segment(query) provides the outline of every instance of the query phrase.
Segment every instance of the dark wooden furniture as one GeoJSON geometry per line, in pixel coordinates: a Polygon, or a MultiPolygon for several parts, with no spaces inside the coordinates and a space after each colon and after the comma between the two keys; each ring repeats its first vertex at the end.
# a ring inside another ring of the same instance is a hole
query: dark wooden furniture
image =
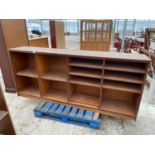
{"type": "Polygon", "coordinates": [[[36,38],[29,38],[28,43],[29,41],[29,46],[41,47],[45,47],[48,48],[49,47],[48,38],[49,37],[38,37],[36,38]]]}
{"type": "Polygon", "coordinates": [[[105,51],[109,51],[110,47],[111,40],[112,26],[112,20],[81,20],[81,24],[80,39],[80,49],[83,50],[90,50],[105,51]]]}
{"type": "Polygon", "coordinates": [[[52,48],[57,48],[64,49],[65,47],[65,41],[64,26],[64,22],[62,21],[54,20],[50,20],[49,24],[50,28],[51,45],[52,48]]]}
{"type": "Polygon", "coordinates": [[[43,101],[49,101],[66,105],[88,109],[108,115],[121,118],[136,119],[138,112],[143,91],[146,78],[146,75],[150,59],[144,55],[121,53],[105,52],[107,53],[88,51],[76,51],[44,48],[20,47],[18,48],[10,49],[10,52],[18,94],[17,95],[35,99],[39,99],[43,101]]]}
{"type": "Polygon", "coordinates": [[[4,96],[3,91],[2,93],[1,84],[0,86],[0,134],[13,135],[15,135],[16,134],[14,129],[13,124],[11,120],[11,119],[7,106],[4,96]]]}
{"type": "Polygon", "coordinates": [[[27,46],[28,44],[27,31],[26,27],[26,23],[24,19],[2,19],[4,20],[0,20],[0,65],[2,73],[5,86],[5,90],[8,92],[16,92],[16,89],[14,80],[11,65],[8,50],[8,48],[12,48],[20,46],[27,46]]]}

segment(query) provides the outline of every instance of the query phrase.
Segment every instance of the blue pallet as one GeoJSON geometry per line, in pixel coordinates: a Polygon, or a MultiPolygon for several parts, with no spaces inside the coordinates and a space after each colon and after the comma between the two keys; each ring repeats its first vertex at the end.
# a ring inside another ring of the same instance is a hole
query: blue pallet
{"type": "Polygon", "coordinates": [[[62,122],[69,123],[86,127],[95,128],[93,129],[98,129],[100,127],[99,114],[94,112],[77,108],[74,108],[69,106],[65,106],[58,104],[47,102],[44,103],[34,109],[34,115],[37,117],[43,118],[47,118],[58,121],[62,122]]]}

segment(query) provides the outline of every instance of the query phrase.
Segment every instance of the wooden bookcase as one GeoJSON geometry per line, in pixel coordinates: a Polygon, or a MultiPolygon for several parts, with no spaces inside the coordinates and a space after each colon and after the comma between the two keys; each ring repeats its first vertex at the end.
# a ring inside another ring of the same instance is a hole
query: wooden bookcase
{"type": "Polygon", "coordinates": [[[0,135],[2,134],[11,135],[15,135],[15,132],[11,119],[7,106],[4,96],[3,91],[2,93],[1,84],[0,86],[0,135]]]}
{"type": "Polygon", "coordinates": [[[112,26],[112,20],[81,20],[81,24],[80,39],[80,49],[83,50],[90,50],[105,51],[109,51],[110,47],[111,40],[112,26]]]}
{"type": "Polygon", "coordinates": [[[150,61],[147,56],[127,53],[108,53],[85,51],[72,51],[42,48],[24,47],[20,47],[18,48],[10,49],[10,53],[18,94],[18,95],[42,100],[43,101],[48,101],[96,111],[104,114],[121,118],[136,119],[138,112],[143,91],[148,67],[150,61]]]}

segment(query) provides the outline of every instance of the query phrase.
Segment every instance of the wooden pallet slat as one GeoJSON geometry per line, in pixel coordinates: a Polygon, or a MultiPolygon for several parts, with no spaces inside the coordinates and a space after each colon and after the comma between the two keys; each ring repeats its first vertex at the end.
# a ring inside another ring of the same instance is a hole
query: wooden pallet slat
{"type": "Polygon", "coordinates": [[[94,114],[95,113],[87,110],[84,117],[87,119],[92,119],[94,114]]]}
{"type": "Polygon", "coordinates": [[[67,114],[70,112],[71,108],[72,107],[66,106],[63,112],[63,114],[67,115],[67,114]]]}
{"type": "Polygon", "coordinates": [[[52,104],[50,103],[48,103],[43,106],[45,107],[42,107],[42,111],[46,112],[49,111],[50,107],[51,109],[52,104]]]}
{"type": "Polygon", "coordinates": [[[57,109],[59,105],[57,104],[53,104],[49,111],[49,112],[53,112],[57,110],[55,109],[57,109]]]}
{"type": "Polygon", "coordinates": [[[70,116],[75,116],[78,110],[77,108],[72,108],[71,113],[70,111],[70,116]]]}
{"type": "Polygon", "coordinates": [[[55,112],[60,113],[62,113],[64,108],[66,107],[62,105],[60,105],[55,112]]]}
{"type": "Polygon", "coordinates": [[[81,109],[80,109],[77,114],[77,118],[78,117],[82,118],[85,112],[85,110],[81,109]]]}

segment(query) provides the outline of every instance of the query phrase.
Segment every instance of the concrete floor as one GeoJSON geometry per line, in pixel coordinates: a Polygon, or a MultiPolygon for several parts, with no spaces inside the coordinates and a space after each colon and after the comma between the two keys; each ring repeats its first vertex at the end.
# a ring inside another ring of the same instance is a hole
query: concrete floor
{"type": "MultiPolygon", "coordinates": [[[[142,98],[142,99],[138,117],[137,121],[125,120],[117,119],[112,117],[104,116],[102,114],[102,123],[100,129],[96,130],[77,126],[58,122],[50,120],[44,119],[35,118],[33,114],[33,109],[39,104],[35,101],[33,101],[26,98],[20,97],[19,98],[16,94],[10,93],[5,93],[5,95],[7,102],[11,115],[17,134],[34,135],[42,135],[46,134],[55,135],[64,135],[62,134],[69,135],[140,135],[155,134],[155,101],[154,99],[154,104],[150,104],[148,101],[148,90],[146,87],[142,98]]],[[[77,36],[67,36],[66,39],[66,48],[73,49],[79,49],[79,37],[77,36]]],[[[0,81],[2,85],[2,89],[4,90],[4,86],[2,77],[0,75],[0,81]]]]}

